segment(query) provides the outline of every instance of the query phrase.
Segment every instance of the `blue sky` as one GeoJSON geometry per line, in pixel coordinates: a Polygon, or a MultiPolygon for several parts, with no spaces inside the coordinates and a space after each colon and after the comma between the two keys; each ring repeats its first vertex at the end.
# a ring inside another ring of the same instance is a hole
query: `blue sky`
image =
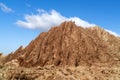
{"type": "Polygon", "coordinates": [[[7,54],[15,50],[21,45],[25,46],[33,39],[39,34],[44,31],[47,31],[51,26],[56,25],[65,20],[76,20],[78,25],[87,26],[91,26],[95,24],[101,26],[101,27],[116,33],[120,35],[120,0],[0,0],[0,52],[2,52],[5,54],[7,54]]]}

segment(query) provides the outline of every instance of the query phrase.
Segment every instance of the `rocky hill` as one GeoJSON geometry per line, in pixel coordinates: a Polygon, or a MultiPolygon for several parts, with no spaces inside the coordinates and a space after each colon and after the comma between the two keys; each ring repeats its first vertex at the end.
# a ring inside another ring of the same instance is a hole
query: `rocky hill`
{"type": "Polygon", "coordinates": [[[35,40],[32,40],[28,46],[24,48],[22,46],[17,50],[15,52],[8,55],[5,62],[7,62],[11,61],[15,59],[18,60],[20,66],[28,67],[43,66],[49,65],[62,66],[90,66],[94,65],[99,66],[112,66],[116,65],[119,66],[120,58],[120,38],[118,37],[116,37],[107,32],[103,29],[97,26],[89,28],[85,28],[78,26],[75,25],[75,23],[70,21],[71,22],[65,22],[58,26],[51,28],[48,32],[44,32],[39,35],[35,40]]]}
{"type": "Polygon", "coordinates": [[[120,80],[120,37],[115,37],[117,36],[112,35],[105,30],[97,26],[92,27],[88,28],[84,28],[80,26],[76,26],[74,22],[65,22],[60,25],[52,28],[47,32],[44,32],[39,35],[36,39],[31,41],[29,45],[24,48],[21,46],[14,52],[4,57],[1,53],[0,55],[0,80],[120,80]]]}

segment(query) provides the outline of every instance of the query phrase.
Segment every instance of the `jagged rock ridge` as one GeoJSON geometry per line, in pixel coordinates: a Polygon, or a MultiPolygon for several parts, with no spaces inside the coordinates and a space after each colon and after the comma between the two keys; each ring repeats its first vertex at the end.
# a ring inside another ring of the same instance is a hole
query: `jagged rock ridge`
{"type": "Polygon", "coordinates": [[[10,60],[16,59],[18,60],[20,65],[23,66],[27,67],[40,66],[50,65],[61,66],[67,66],[65,65],[72,66],[77,66],[82,65],[86,66],[97,65],[101,64],[110,66],[116,64],[116,61],[120,61],[120,40],[119,38],[112,35],[107,32],[99,27],[85,28],[79,27],[81,26],[76,26],[74,22],[65,22],[60,25],[56,27],[54,27],[47,32],[44,32],[39,35],[35,40],[31,41],[29,45],[23,49],[22,47],[21,47],[13,53],[12,53],[5,59],[8,61],[12,61],[10,60]],[[115,40],[115,44],[114,42],[115,40]],[[114,51],[115,50],[117,51],[114,51]]]}

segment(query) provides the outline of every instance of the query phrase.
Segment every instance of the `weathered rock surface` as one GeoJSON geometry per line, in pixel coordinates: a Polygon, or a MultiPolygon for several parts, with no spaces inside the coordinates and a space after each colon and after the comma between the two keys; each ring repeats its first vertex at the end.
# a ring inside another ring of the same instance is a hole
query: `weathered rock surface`
{"type": "Polygon", "coordinates": [[[57,67],[50,65],[46,65],[48,66],[40,67],[41,66],[29,68],[19,67],[11,66],[13,67],[5,67],[1,70],[0,68],[0,80],[120,80],[120,68],[116,67],[101,67],[93,66],[89,67],[85,66],[71,67],[57,67]]]}
{"type": "Polygon", "coordinates": [[[56,27],[54,27],[47,32],[44,32],[39,35],[35,40],[31,41],[29,45],[23,49],[22,47],[21,47],[13,53],[9,55],[8,56],[6,60],[9,61],[16,59],[19,61],[20,66],[28,67],[39,66],[51,65],[60,66],[67,66],[65,65],[72,66],[89,66],[93,65],[104,66],[109,66],[118,65],[119,67],[120,57],[120,38],[114,36],[110,34],[103,29],[99,27],[85,28],[80,27],[75,25],[74,22],[65,22],[60,25],[56,27]]]}
{"type": "Polygon", "coordinates": [[[0,53],[0,68],[2,68],[4,64],[4,62],[6,58],[5,54],[4,56],[3,53],[0,53]]]}
{"type": "Polygon", "coordinates": [[[120,37],[116,37],[107,32],[103,29],[97,26],[88,28],[83,28],[74,24],[74,22],[65,22],[60,25],[55,27],[54,27],[47,32],[44,32],[39,35],[35,40],[32,40],[28,46],[24,48],[22,46],[15,51],[15,52],[10,54],[6,57],[7,56],[3,57],[1,54],[0,56],[0,62],[2,66],[1,68],[0,66],[0,80],[120,80],[120,37]]]}

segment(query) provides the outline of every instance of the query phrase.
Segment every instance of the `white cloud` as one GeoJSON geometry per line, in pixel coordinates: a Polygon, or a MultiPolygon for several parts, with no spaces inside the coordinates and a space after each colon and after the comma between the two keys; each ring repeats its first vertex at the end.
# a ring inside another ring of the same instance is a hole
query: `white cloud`
{"type": "Polygon", "coordinates": [[[12,12],[13,10],[5,5],[6,4],[0,3],[0,7],[3,12],[12,12]]]}
{"type": "Polygon", "coordinates": [[[42,9],[37,9],[37,12],[39,13],[32,15],[34,14],[30,15],[25,15],[24,19],[25,17],[25,20],[24,21],[20,20],[17,21],[16,24],[23,27],[33,29],[39,28],[48,29],[53,26],[56,26],[65,21],[75,21],[76,25],[80,26],[85,27],[95,26],[95,24],[91,24],[86,21],[83,20],[77,17],[72,17],[68,18],[64,16],[63,16],[58,12],[54,10],[51,10],[50,13],[42,9]]]}
{"type": "MultiPolygon", "coordinates": [[[[30,15],[25,15],[24,19],[26,20],[21,21],[23,20],[18,20],[16,23],[17,25],[23,27],[31,29],[42,29],[40,28],[45,29],[49,29],[54,26],[56,26],[60,24],[65,21],[74,21],[76,25],[81,26],[85,28],[88,27],[93,27],[97,25],[93,24],[92,24],[79,18],[80,17],[72,17],[66,18],[68,17],[63,16],[58,12],[54,10],[51,10],[50,13],[42,9],[37,9],[37,12],[39,13],[30,15]]],[[[118,36],[120,36],[116,33],[106,29],[106,31],[113,35],[118,36]]]]}
{"type": "Polygon", "coordinates": [[[120,35],[110,30],[105,29],[106,31],[113,35],[118,36],[120,37],[120,35]]]}
{"type": "Polygon", "coordinates": [[[66,21],[75,21],[75,23],[77,26],[81,26],[85,28],[88,27],[93,27],[97,25],[93,24],[92,24],[77,17],[69,17],[71,18],[66,18],[66,21]]]}

